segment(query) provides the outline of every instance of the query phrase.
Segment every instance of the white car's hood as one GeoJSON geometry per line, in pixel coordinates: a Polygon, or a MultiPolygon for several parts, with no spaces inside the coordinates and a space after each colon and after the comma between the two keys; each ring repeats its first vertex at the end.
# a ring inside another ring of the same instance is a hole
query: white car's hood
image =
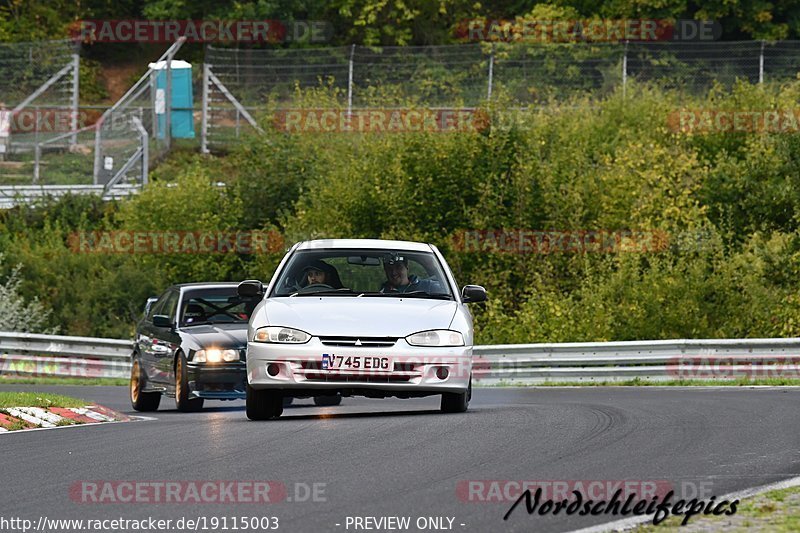
{"type": "Polygon", "coordinates": [[[457,310],[458,302],[417,298],[383,297],[326,297],[304,296],[300,297],[272,298],[265,300],[262,312],[257,318],[258,324],[252,324],[258,327],[265,325],[285,326],[300,329],[314,336],[349,336],[402,337],[421,331],[433,329],[445,329],[449,327],[457,310]],[[262,323],[263,317],[266,312],[266,321],[262,323]]]}

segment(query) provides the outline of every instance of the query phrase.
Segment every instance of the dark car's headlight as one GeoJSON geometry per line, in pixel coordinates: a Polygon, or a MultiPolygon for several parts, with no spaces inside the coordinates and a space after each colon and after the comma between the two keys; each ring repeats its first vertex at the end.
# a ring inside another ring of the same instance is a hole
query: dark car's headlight
{"type": "Polygon", "coordinates": [[[429,330],[412,334],[405,338],[408,344],[415,346],[439,346],[443,347],[462,346],[464,345],[463,335],[458,332],[450,330],[429,330]]]}
{"type": "Polygon", "coordinates": [[[302,344],[307,342],[311,339],[311,335],[303,331],[292,328],[276,326],[266,326],[258,329],[254,336],[253,342],[276,343],[302,344]]]}
{"type": "Polygon", "coordinates": [[[239,360],[239,355],[238,350],[209,348],[196,351],[193,358],[193,362],[202,363],[234,362],[239,360]]]}

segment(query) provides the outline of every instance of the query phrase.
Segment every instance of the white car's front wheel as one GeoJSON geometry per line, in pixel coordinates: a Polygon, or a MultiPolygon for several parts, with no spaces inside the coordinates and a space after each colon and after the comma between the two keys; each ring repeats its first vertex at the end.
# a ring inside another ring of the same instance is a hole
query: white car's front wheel
{"type": "Polygon", "coordinates": [[[248,418],[252,420],[267,420],[279,418],[283,411],[283,396],[273,391],[254,389],[248,384],[246,390],[246,413],[248,418]]]}
{"type": "Polygon", "coordinates": [[[442,395],[440,407],[442,412],[449,413],[462,413],[467,411],[470,399],[471,399],[471,378],[467,389],[462,393],[443,393],[442,395]]]}

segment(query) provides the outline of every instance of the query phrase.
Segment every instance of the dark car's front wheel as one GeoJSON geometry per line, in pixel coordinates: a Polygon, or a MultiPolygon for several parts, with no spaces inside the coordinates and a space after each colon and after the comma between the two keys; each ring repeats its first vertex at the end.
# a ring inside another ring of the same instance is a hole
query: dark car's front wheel
{"type": "Polygon", "coordinates": [[[158,409],[161,397],[161,392],[143,392],[146,385],[146,379],[138,357],[135,357],[131,366],[130,393],[131,403],[134,410],[142,412],[154,411],[158,409]]]}
{"type": "Polygon", "coordinates": [[[260,390],[252,388],[248,383],[246,390],[246,413],[248,418],[252,420],[267,420],[279,418],[283,411],[283,399],[282,395],[276,392],[268,390],[260,390]]]}
{"type": "Polygon", "coordinates": [[[176,362],[175,375],[175,399],[177,409],[182,412],[195,412],[203,409],[204,400],[201,398],[190,398],[190,393],[188,385],[186,362],[184,354],[179,354],[176,362]]]}

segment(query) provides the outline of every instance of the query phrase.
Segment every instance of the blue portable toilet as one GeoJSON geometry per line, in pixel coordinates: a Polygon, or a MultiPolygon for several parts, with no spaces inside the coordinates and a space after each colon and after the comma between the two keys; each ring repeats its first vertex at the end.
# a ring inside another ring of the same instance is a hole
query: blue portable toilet
{"type": "MultiPolygon", "coordinates": [[[[171,138],[195,138],[193,117],[192,67],[190,63],[180,60],[171,60],[171,67],[172,74],[171,123],[171,138]]],[[[166,127],[166,112],[165,98],[167,83],[166,61],[160,61],[156,63],[150,63],[149,67],[155,72],[156,79],[155,112],[157,119],[157,138],[164,139],[166,127]]]]}

